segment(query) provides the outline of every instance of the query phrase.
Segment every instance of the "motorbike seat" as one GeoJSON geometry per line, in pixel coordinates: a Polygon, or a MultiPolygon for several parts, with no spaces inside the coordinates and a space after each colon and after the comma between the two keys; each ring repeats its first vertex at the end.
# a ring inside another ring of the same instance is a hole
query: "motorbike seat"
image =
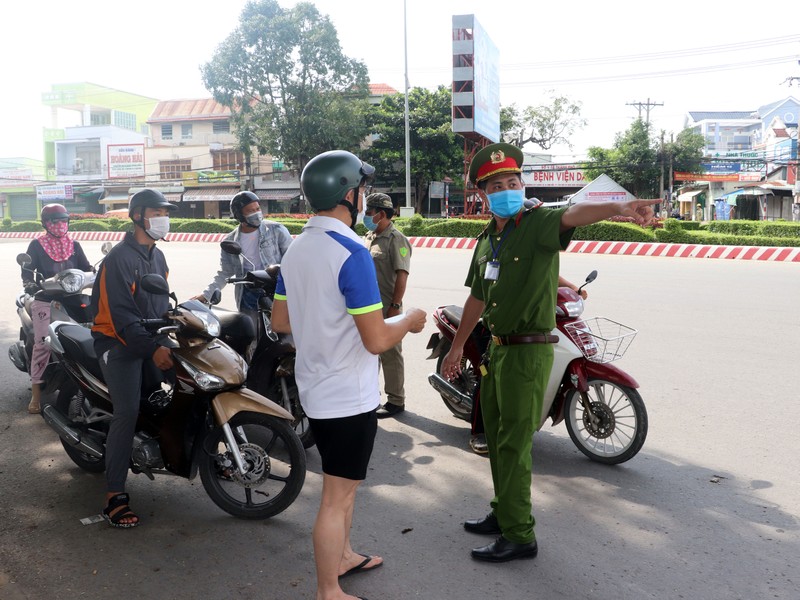
{"type": "Polygon", "coordinates": [[[80,325],[65,325],[59,328],[59,339],[67,354],[89,370],[90,373],[102,380],[102,374],[94,348],[94,342],[90,330],[80,325]]]}
{"type": "Polygon", "coordinates": [[[462,317],[463,311],[463,307],[458,306],[454,305],[450,305],[443,308],[442,312],[449,322],[457,328],[459,325],[462,317]]]}
{"type": "Polygon", "coordinates": [[[213,307],[212,311],[219,321],[221,328],[219,338],[228,344],[238,352],[243,355],[245,350],[256,337],[256,329],[252,319],[249,315],[236,311],[232,311],[213,307]]]}

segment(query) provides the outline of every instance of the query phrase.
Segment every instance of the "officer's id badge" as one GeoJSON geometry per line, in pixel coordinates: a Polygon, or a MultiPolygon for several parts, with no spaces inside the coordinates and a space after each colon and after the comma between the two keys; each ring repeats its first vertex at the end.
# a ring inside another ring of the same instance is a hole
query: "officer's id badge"
{"type": "Polygon", "coordinates": [[[399,253],[404,259],[408,254],[408,249],[405,247],[403,247],[399,249],[399,253]]]}
{"type": "Polygon", "coordinates": [[[499,268],[500,264],[499,261],[489,261],[487,264],[484,277],[486,280],[495,281],[498,279],[499,273],[499,268]]]}

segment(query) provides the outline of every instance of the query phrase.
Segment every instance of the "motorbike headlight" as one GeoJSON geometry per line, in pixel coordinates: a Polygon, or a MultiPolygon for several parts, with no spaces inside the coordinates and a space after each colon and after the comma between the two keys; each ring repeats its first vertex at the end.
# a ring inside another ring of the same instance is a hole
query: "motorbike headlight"
{"type": "Polygon", "coordinates": [[[178,357],[180,363],[203,391],[215,391],[223,388],[226,384],[224,380],[219,377],[196,368],[189,362],[178,357]]]}
{"type": "Polygon", "coordinates": [[[218,337],[221,329],[219,320],[211,312],[190,310],[192,311],[189,311],[203,323],[208,334],[213,337],[218,337]]]}
{"type": "Polygon", "coordinates": [[[67,293],[76,293],[81,291],[84,286],[85,277],[83,272],[76,270],[68,270],[57,275],[57,280],[62,289],[67,293]]]}
{"type": "Polygon", "coordinates": [[[578,298],[577,300],[569,302],[564,303],[563,305],[569,317],[575,317],[579,316],[583,313],[584,307],[584,303],[582,298],[578,298]]]}

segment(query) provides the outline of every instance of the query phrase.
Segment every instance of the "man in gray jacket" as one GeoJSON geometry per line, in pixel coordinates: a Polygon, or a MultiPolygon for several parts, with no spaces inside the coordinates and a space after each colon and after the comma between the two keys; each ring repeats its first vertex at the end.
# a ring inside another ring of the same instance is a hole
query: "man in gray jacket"
{"type": "MultiPolygon", "coordinates": [[[[238,242],[242,249],[241,255],[237,256],[221,251],[220,268],[212,281],[198,298],[210,299],[214,291],[225,287],[227,278],[234,276],[240,277],[249,271],[263,269],[272,264],[279,264],[292,239],[286,227],[274,221],[264,220],[258,197],[254,192],[244,191],[233,196],[230,205],[231,214],[240,224],[224,239],[238,242]]],[[[238,284],[235,288],[235,302],[238,310],[250,316],[258,328],[258,299],[262,290],[255,290],[238,284]]]]}

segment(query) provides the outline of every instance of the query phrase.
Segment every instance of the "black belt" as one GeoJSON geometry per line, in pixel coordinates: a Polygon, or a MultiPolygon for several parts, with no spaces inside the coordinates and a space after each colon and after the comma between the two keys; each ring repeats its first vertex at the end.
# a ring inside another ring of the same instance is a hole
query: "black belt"
{"type": "Polygon", "coordinates": [[[526,334],[502,336],[498,336],[492,335],[492,340],[495,345],[499,346],[525,344],[556,344],[559,340],[558,336],[550,334],[538,333],[534,334],[526,334]]]}

